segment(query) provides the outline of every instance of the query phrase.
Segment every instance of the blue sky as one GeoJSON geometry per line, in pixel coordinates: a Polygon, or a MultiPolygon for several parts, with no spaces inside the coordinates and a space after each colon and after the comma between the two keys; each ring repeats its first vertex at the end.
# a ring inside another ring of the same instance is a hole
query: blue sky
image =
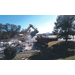
{"type": "MultiPolygon", "coordinates": [[[[0,15],[0,23],[4,24],[8,23],[17,25],[21,25],[21,29],[26,29],[29,25],[30,24],[31,24],[36,27],[39,31],[39,33],[43,33],[50,32],[50,34],[53,30],[54,24],[54,22],[56,22],[57,15],[0,15]]],[[[33,30],[32,27],[31,30],[33,30]]]]}

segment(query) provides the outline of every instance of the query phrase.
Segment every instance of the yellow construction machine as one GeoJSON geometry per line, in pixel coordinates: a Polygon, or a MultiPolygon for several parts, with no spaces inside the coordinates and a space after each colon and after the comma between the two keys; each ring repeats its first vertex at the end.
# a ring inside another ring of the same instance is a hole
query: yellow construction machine
{"type": "Polygon", "coordinates": [[[33,38],[36,34],[36,33],[40,32],[36,29],[38,28],[36,28],[31,24],[29,24],[29,26],[24,33],[23,38],[20,38],[21,41],[25,41],[25,38],[28,31],[31,27],[35,30],[34,31],[30,33],[33,38]]]}

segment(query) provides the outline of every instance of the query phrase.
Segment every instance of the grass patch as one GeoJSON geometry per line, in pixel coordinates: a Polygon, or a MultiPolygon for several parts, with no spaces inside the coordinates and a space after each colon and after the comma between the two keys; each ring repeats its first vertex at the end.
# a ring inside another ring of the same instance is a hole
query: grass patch
{"type": "Polygon", "coordinates": [[[48,48],[46,48],[42,47],[40,52],[37,51],[39,50],[32,50],[18,53],[15,57],[15,58],[12,59],[15,60],[21,60],[23,57],[25,61],[25,59],[32,60],[75,60],[75,42],[71,41],[66,42],[64,41],[53,41],[48,43],[48,48]]]}
{"type": "Polygon", "coordinates": [[[67,57],[63,59],[64,58],[57,59],[60,60],[75,60],[75,55],[73,56],[67,57]]]}
{"type": "Polygon", "coordinates": [[[61,42],[62,41],[51,41],[53,42],[49,42],[48,45],[50,48],[53,44],[54,45],[61,42]]]}
{"type": "Polygon", "coordinates": [[[13,60],[22,60],[23,57],[24,59],[24,60],[29,58],[29,57],[34,55],[39,51],[37,50],[31,50],[29,51],[21,52],[16,55],[14,59],[13,57],[13,60]]]}
{"type": "Polygon", "coordinates": [[[54,42],[49,42],[49,47],[45,49],[42,49],[40,54],[38,55],[34,55],[29,58],[29,59],[38,60],[59,60],[57,59],[61,60],[59,59],[64,60],[74,60],[75,58],[74,59],[75,55],[74,57],[75,53],[75,48],[74,44],[75,46],[75,42],[70,41],[66,42],[62,41],[52,41],[54,42]]]}

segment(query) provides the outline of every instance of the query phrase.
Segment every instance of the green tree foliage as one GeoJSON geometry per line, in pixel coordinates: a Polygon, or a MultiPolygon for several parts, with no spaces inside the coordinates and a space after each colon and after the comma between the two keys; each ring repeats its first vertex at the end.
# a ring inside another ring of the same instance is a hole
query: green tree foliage
{"type": "Polygon", "coordinates": [[[0,22],[0,37],[1,39],[2,28],[2,24],[0,22]]]}
{"type": "Polygon", "coordinates": [[[68,40],[68,35],[74,35],[75,33],[75,21],[74,23],[75,19],[75,15],[59,15],[56,20],[54,29],[53,33],[57,35],[59,37],[65,37],[66,41],[68,40]]]}
{"type": "Polygon", "coordinates": [[[2,31],[2,24],[0,22],[0,31],[2,31]]]}
{"type": "Polygon", "coordinates": [[[23,34],[25,33],[26,29],[22,29],[20,33],[23,34]]]}
{"type": "Polygon", "coordinates": [[[0,39],[9,39],[13,37],[20,32],[21,26],[19,24],[18,26],[13,24],[6,23],[5,25],[1,24],[0,25],[0,39]]]}
{"type": "Polygon", "coordinates": [[[17,50],[17,47],[8,47],[4,50],[5,58],[6,59],[12,59],[16,56],[18,48],[17,50]]]}

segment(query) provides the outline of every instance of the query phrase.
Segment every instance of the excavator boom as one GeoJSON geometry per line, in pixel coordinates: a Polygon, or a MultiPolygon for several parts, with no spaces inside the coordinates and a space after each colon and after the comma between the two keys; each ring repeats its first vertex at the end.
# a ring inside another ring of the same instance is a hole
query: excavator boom
{"type": "Polygon", "coordinates": [[[28,31],[32,26],[30,25],[26,30],[24,33],[24,37],[25,37],[28,31]]]}
{"type": "Polygon", "coordinates": [[[34,29],[35,29],[34,26],[30,24],[30,26],[34,29]]]}
{"type": "Polygon", "coordinates": [[[24,39],[29,29],[32,27],[34,30],[34,34],[30,33],[32,34],[30,35],[35,36],[33,35],[39,32],[38,31],[36,28],[34,28],[34,27],[31,23],[30,25],[27,29],[24,34],[24,39]]]}

